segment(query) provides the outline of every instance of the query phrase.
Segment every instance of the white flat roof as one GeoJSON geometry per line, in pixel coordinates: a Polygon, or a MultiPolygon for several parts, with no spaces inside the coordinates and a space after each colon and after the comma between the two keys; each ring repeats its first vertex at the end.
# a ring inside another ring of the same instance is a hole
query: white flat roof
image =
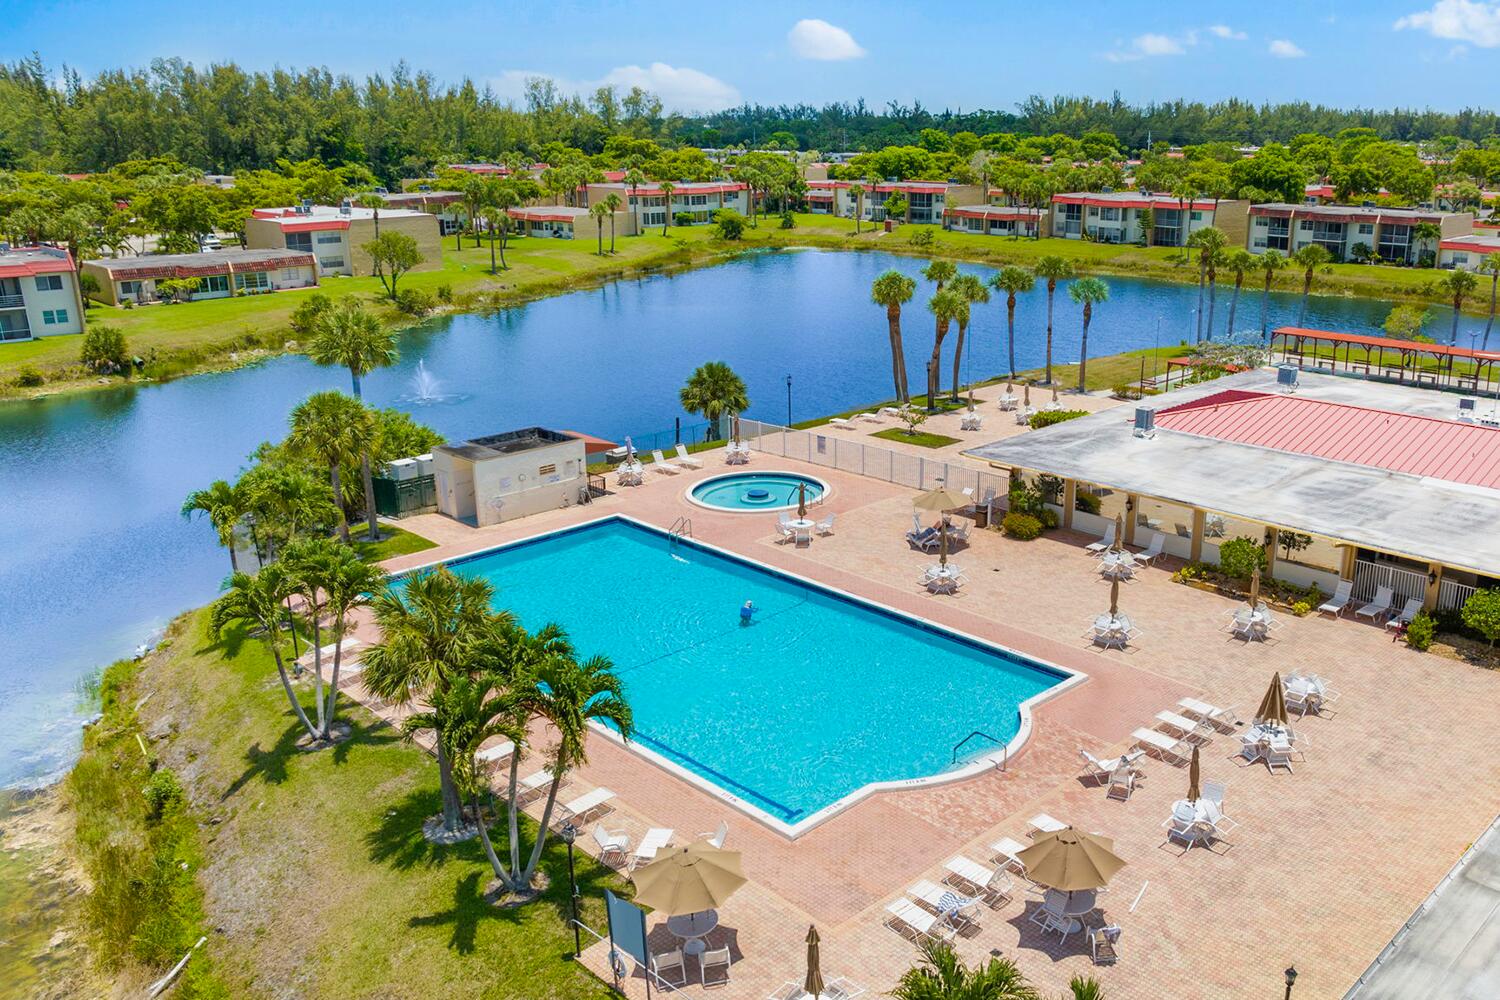
{"type": "MultiPolygon", "coordinates": [[[[1131,407],[1118,407],[968,450],[965,454],[989,462],[1057,475],[1252,521],[1258,521],[1424,561],[1431,561],[1500,577],[1500,491],[1157,428],[1154,438],[1135,438],[1131,407]]],[[[1305,372],[1299,374],[1298,396],[1452,420],[1460,394],[1305,372]]],[[[1229,389],[1278,392],[1275,369],[1265,368],[1193,385],[1148,399],[1144,405],[1160,410],[1229,389]]],[[[1482,398],[1476,406],[1484,416],[1497,404],[1482,398]]]]}

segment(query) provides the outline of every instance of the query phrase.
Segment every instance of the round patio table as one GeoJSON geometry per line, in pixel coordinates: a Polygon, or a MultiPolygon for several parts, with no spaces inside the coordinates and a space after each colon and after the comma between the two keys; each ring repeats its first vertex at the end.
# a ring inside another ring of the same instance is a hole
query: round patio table
{"type": "Polygon", "coordinates": [[[1073,933],[1083,926],[1081,918],[1095,909],[1097,896],[1095,890],[1079,890],[1070,893],[1055,889],[1048,889],[1044,896],[1044,905],[1068,918],[1067,933],[1073,933]]]}
{"type": "Polygon", "coordinates": [[[1106,552],[1101,558],[1100,572],[1107,577],[1129,578],[1132,574],[1136,564],[1132,554],[1125,551],[1117,552],[1112,550],[1106,552]]]}
{"type": "Polygon", "coordinates": [[[670,916],[667,921],[668,932],[683,941],[683,951],[685,955],[699,955],[707,948],[703,938],[717,928],[719,921],[719,916],[716,910],[710,909],[695,913],[682,915],[670,916]]]}
{"type": "Polygon", "coordinates": [[[795,530],[811,530],[815,525],[816,521],[806,518],[800,519],[792,519],[788,522],[788,526],[795,530]]]}
{"type": "Polygon", "coordinates": [[[1181,822],[1188,822],[1210,826],[1214,826],[1221,817],[1220,811],[1214,802],[1206,798],[1201,797],[1195,801],[1190,801],[1185,799],[1174,802],[1172,808],[1174,818],[1181,822]]]}

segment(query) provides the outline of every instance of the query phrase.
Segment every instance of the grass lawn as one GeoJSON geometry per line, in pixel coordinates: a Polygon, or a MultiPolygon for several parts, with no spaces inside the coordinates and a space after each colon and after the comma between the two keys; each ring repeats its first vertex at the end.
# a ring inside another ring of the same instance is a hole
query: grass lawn
{"type": "Polygon", "coordinates": [[[940,448],[959,443],[960,439],[944,435],[918,431],[912,434],[902,428],[889,428],[874,433],[869,436],[930,448],[940,448]]]}
{"type": "MultiPolygon", "coordinates": [[[[214,970],[233,996],[428,998],[437,994],[551,1000],[607,997],[610,992],[570,960],[573,937],[565,922],[568,896],[567,851],[552,839],[542,864],[551,886],[538,901],[520,909],[496,909],[481,898],[491,874],[478,842],[437,848],[421,838],[421,821],[438,810],[437,772],[433,760],[369,715],[343,701],[340,711],[353,720],[353,737],[335,749],[311,755],[294,748],[298,732],[266,651],[241,631],[228,631],[218,645],[208,639],[204,610],[180,618],[161,649],[146,662],[129,697],[150,697],[141,710],[146,733],[172,732],[151,748],[177,771],[202,822],[204,896],[214,970]]],[[[602,889],[630,892],[617,877],[580,854],[578,869],[586,924],[603,927],[602,889]]]]}
{"type": "MultiPolygon", "coordinates": [[[[1133,383],[1141,377],[1143,360],[1146,377],[1165,372],[1166,360],[1188,354],[1188,348],[1178,345],[1166,347],[1142,349],[1088,359],[1086,367],[1086,388],[1091,391],[1110,389],[1122,384],[1133,383]]],[[[1053,379],[1060,391],[1076,388],[1078,371],[1077,364],[1061,365],[1053,364],[1053,379]]],[[[1044,369],[1032,369],[1018,373],[1019,381],[1040,381],[1045,375],[1044,369]]],[[[1050,388],[1033,391],[1033,403],[1049,397],[1050,388]]]]}
{"type": "Polygon", "coordinates": [[[421,551],[434,547],[436,543],[414,533],[382,522],[381,531],[383,536],[379,542],[371,542],[364,540],[365,534],[362,524],[351,525],[351,537],[356,551],[363,560],[370,562],[377,562],[397,556],[421,551]]]}

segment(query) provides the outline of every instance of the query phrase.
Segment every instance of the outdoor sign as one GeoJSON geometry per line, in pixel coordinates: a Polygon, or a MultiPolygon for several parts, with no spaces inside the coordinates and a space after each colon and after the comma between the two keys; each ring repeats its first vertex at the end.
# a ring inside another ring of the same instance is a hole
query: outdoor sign
{"type": "Polygon", "coordinates": [[[645,912],[630,902],[620,898],[606,889],[606,906],[611,944],[611,965],[619,972],[616,954],[622,952],[635,960],[641,968],[648,970],[647,981],[648,996],[650,991],[649,958],[647,940],[645,912]]]}

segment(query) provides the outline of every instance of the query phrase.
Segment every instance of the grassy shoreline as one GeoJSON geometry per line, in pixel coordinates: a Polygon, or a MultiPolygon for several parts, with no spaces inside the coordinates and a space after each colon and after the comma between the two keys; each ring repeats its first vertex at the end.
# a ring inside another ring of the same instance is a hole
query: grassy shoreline
{"type": "MultiPolygon", "coordinates": [[[[929,226],[905,226],[890,234],[866,228],[856,237],[851,220],[799,213],[796,228],[783,230],[770,218],[735,242],[716,240],[711,227],[685,227],[617,239],[616,253],[598,257],[592,242],[536,239],[515,239],[507,253],[511,268],[491,276],[489,248],[467,241],[461,250],[445,239],[441,267],[404,276],[403,286],[434,293],[446,286],[452,298],[436,315],[488,312],[631,278],[712,266],[753,250],[807,248],[888,252],[916,258],[941,257],[974,264],[1029,266],[1045,253],[1064,256],[1083,272],[1191,284],[1197,281],[1196,269],[1179,261],[1181,249],[1108,245],[1056,239],[1035,240],[956,233],[929,226]],[[915,246],[910,238],[921,231],[934,234],[931,245],[915,246]]],[[[117,326],[124,332],[133,354],[149,359],[142,379],[101,378],[81,371],[76,363],[81,336],[43,338],[0,347],[0,402],[57,396],[130,384],[148,384],[249,365],[297,350],[289,316],[308,291],[297,291],[128,310],[96,305],[89,310],[89,321],[117,326]],[[34,367],[49,380],[39,387],[21,387],[16,379],[25,366],[34,367]]],[[[1344,264],[1315,277],[1314,293],[1443,305],[1438,271],[1344,264]]],[[[319,290],[335,298],[354,296],[371,302],[394,327],[411,329],[435,318],[406,316],[388,306],[374,278],[331,278],[319,290]]],[[[1300,291],[1300,275],[1282,271],[1276,287],[1281,291],[1300,291]]],[[[1479,293],[1466,302],[1466,313],[1485,315],[1489,298],[1479,293]]],[[[1259,291],[1258,276],[1247,276],[1247,291],[1259,291]]]]}

